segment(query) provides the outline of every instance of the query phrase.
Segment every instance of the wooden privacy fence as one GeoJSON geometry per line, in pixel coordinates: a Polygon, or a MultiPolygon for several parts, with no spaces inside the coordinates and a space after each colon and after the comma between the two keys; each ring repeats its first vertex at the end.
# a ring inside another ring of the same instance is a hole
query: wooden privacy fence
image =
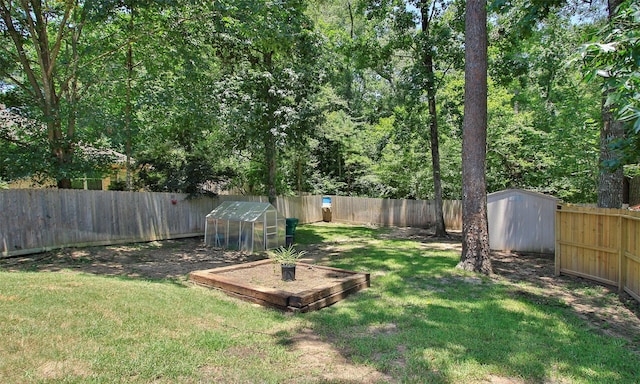
{"type": "Polygon", "coordinates": [[[626,210],[590,208],[571,206],[559,206],[556,212],[556,245],[555,250],[556,274],[566,274],[578,276],[608,284],[618,286],[619,290],[627,292],[640,302],[640,212],[634,212],[626,210]]]}
{"type": "MultiPolygon", "coordinates": [[[[287,217],[298,218],[300,224],[312,223],[322,221],[322,212],[321,208],[322,202],[322,196],[302,196],[298,197],[277,197],[277,209],[287,217]]],[[[265,197],[263,201],[269,201],[265,197]]]]}
{"type": "MultiPolygon", "coordinates": [[[[265,196],[235,196],[221,195],[215,198],[206,197],[189,199],[186,194],[172,193],[68,190],[37,190],[17,189],[0,191],[0,257],[34,253],[62,247],[99,245],[198,236],[204,234],[205,216],[223,201],[269,201],[265,196]]],[[[426,201],[419,201],[333,197],[332,213],[335,221],[353,223],[389,226],[410,226],[427,227],[434,222],[433,203],[426,201]]],[[[284,216],[298,218],[300,224],[322,221],[322,196],[303,196],[299,197],[278,197],[277,208],[284,216]]],[[[448,228],[460,228],[460,208],[458,202],[446,202],[445,207],[445,218],[448,228]]]]}
{"type": "MultiPolygon", "coordinates": [[[[345,223],[368,224],[383,226],[414,227],[429,227],[435,223],[435,202],[430,200],[411,200],[364,198],[356,198],[340,196],[331,196],[332,221],[345,223]]],[[[454,201],[448,200],[443,202],[443,212],[446,229],[461,229],[462,225],[461,212],[461,201],[454,201]]]]}
{"type": "Polygon", "coordinates": [[[204,216],[220,203],[216,200],[208,198],[189,199],[183,194],[105,191],[63,190],[8,190],[0,192],[0,255],[5,256],[32,253],[68,246],[104,245],[119,243],[196,236],[204,232],[204,216]]]}

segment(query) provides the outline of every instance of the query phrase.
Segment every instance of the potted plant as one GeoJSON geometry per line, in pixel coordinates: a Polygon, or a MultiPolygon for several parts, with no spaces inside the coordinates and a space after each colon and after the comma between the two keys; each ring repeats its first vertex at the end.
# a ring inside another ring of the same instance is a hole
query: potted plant
{"type": "Polygon", "coordinates": [[[296,263],[302,256],[306,254],[306,251],[296,251],[293,245],[289,245],[288,247],[281,247],[275,250],[268,253],[269,257],[275,262],[281,264],[282,281],[291,281],[295,280],[295,271],[296,263]]]}

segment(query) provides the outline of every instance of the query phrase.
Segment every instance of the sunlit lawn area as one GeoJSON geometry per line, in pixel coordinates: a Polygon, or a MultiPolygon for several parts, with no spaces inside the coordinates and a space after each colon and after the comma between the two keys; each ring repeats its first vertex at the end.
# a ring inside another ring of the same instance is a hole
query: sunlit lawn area
{"type": "Polygon", "coordinates": [[[414,383],[466,383],[511,380],[516,383],[635,383],[640,376],[640,356],[632,352],[624,341],[596,334],[565,305],[558,301],[515,294],[512,286],[454,269],[460,254],[454,251],[439,250],[417,241],[387,239],[386,230],[339,225],[306,225],[297,227],[296,239],[301,248],[318,243],[330,256],[329,265],[372,273],[372,287],[320,311],[294,316],[233,299],[219,292],[177,281],[147,281],[65,272],[0,272],[0,383],[118,382],[153,383],[187,382],[252,383],[327,382],[322,373],[333,368],[306,367],[299,363],[300,353],[290,341],[301,329],[311,329],[355,365],[367,366],[383,373],[384,381],[414,383]]]}

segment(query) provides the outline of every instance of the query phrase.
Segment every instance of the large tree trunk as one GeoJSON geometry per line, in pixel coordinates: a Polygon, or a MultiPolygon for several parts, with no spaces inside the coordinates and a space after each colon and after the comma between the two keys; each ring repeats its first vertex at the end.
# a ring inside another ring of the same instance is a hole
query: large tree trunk
{"type": "Polygon", "coordinates": [[[624,130],[623,123],[616,120],[614,114],[609,107],[603,106],[602,118],[603,122],[600,132],[600,166],[598,190],[598,207],[605,208],[621,208],[623,201],[623,193],[624,179],[623,168],[620,166],[612,170],[605,165],[617,159],[619,155],[616,151],[609,147],[611,143],[624,137],[624,130]]]}
{"type": "MultiPolygon", "coordinates": [[[[433,66],[433,59],[430,46],[425,46],[422,53],[423,57],[423,64],[426,70],[427,82],[427,91],[428,105],[430,117],[430,140],[434,186],[435,208],[436,221],[435,226],[435,235],[438,237],[447,237],[446,229],[443,212],[443,204],[440,163],[439,151],[438,128],[436,102],[436,93],[435,76],[433,66]]],[[[422,22],[422,33],[428,35],[430,20],[428,10],[428,1],[421,1],[420,7],[422,22]]]]}
{"type": "Polygon", "coordinates": [[[490,257],[487,216],[486,191],[486,144],[487,122],[487,49],[486,2],[478,0],[469,0],[466,7],[465,58],[465,93],[462,156],[462,197],[463,235],[462,254],[458,267],[466,270],[488,274],[492,272],[490,257]]]}
{"type": "MultiPolygon", "coordinates": [[[[604,102],[607,96],[606,93],[603,97],[602,118],[603,122],[600,132],[600,166],[598,190],[598,207],[605,208],[621,208],[623,201],[623,196],[624,176],[622,167],[618,167],[613,170],[606,165],[618,160],[619,154],[610,148],[610,144],[615,141],[624,138],[624,126],[622,122],[616,120],[615,115],[612,110],[615,106],[606,106],[604,102]]],[[[608,0],[609,22],[613,22],[618,7],[622,1],[620,0],[608,0]]]]}

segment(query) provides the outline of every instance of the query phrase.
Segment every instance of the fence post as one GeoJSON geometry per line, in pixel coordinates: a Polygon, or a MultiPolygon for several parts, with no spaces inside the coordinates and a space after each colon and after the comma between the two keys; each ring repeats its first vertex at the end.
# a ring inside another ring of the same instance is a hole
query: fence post
{"type": "Polygon", "coordinates": [[[555,255],[555,276],[559,276],[561,271],[561,237],[562,233],[561,228],[561,220],[560,220],[562,205],[557,205],[555,217],[555,251],[554,249],[555,255]]]}
{"type": "Polygon", "coordinates": [[[623,294],[626,283],[626,255],[625,251],[626,245],[626,234],[627,230],[626,225],[624,225],[625,216],[619,211],[618,222],[618,233],[619,251],[618,249],[619,264],[618,271],[619,275],[619,279],[618,288],[619,294],[623,294]]]}

